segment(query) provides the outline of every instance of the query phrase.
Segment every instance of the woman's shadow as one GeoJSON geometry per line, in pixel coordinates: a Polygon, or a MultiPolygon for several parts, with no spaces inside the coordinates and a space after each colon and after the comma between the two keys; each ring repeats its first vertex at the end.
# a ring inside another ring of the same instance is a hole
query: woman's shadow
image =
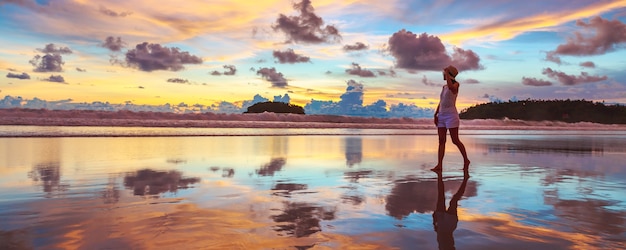
{"type": "Polygon", "coordinates": [[[446,210],[445,201],[445,193],[444,184],[442,176],[442,171],[436,171],[437,175],[438,190],[437,205],[435,210],[433,213],[433,224],[434,230],[437,234],[437,241],[440,249],[455,249],[455,243],[453,233],[456,228],[457,228],[458,218],[457,212],[458,202],[463,196],[470,175],[466,169],[464,172],[464,177],[461,185],[450,201],[448,208],[446,210]]]}

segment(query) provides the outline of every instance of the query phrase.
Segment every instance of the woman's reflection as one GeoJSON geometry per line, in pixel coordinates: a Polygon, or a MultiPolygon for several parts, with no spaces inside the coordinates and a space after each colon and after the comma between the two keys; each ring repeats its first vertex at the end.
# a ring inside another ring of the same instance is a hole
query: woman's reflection
{"type": "Polygon", "coordinates": [[[464,172],[464,177],[461,185],[450,201],[449,207],[446,210],[445,203],[445,193],[444,184],[441,171],[436,171],[437,175],[438,191],[437,203],[435,211],[433,213],[433,224],[434,230],[437,234],[437,240],[439,245],[439,249],[455,249],[455,244],[453,234],[454,231],[457,227],[458,219],[457,210],[458,202],[462,197],[465,190],[469,175],[467,171],[464,172]]]}

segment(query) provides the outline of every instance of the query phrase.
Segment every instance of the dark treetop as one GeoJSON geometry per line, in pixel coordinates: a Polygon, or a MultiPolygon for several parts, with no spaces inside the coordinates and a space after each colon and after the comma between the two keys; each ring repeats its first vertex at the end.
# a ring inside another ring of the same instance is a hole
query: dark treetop
{"type": "Polygon", "coordinates": [[[622,105],[606,105],[603,103],[580,100],[529,100],[522,100],[524,101],[494,102],[475,105],[460,112],[460,119],[501,119],[505,118],[522,120],[539,121],[560,121],[573,123],[576,122],[591,122],[605,124],[626,124],[626,107],[622,105]]]}

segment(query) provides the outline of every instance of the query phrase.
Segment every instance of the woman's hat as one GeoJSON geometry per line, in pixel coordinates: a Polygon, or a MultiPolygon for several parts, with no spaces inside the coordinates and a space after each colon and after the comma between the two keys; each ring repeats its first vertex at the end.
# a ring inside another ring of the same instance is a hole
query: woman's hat
{"type": "Polygon", "coordinates": [[[450,65],[449,66],[445,68],[450,75],[454,78],[458,75],[458,70],[454,66],[450,65]]]}

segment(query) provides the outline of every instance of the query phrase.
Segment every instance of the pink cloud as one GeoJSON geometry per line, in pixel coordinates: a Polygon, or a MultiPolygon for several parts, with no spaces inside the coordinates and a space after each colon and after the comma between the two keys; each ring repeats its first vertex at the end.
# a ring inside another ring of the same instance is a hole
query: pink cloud
{"type": "Polygon", "coordinates": [[[532,86],[551,86],[552,84],[552,82],[540,79],[533,78],[529,77],[523,77],[522,79],[522,83],[523,85],[532,86]]]}
{"type": "Polygon", "coordinates": [[[581,75],[577,76],[573,75],[568,75],[563,72],[553,70],[550,68],[545,68],[542,73],[543,74],[562,83],[562,84],[570,86],[585,83],[589,83],[603,81],[609,78],[606,76],[592,76],[585,72],[581,72],[581,75]]]}
{"type": "Polygon", "coordinates": [[[559,45],[554,52],[555,53],[561,55],[573,55],[577,56],[586,55],[595,55],[604,54],[611,51],[616,50],[618,45],[626,42],[626,24],[625,24],[618,20],[608,20],[598,16],[591,19],[586,23],[581,20],[576,21],[576,25],[581,27],[585,30],[591,30],[590,35],[586,35],[580,32],[575,32],[573,37],[568,38],[567,43],[559,45]]]}
{"type": "Polygon", "coordinates": [[[484,69],[480,62],[480,58],[476,53],[470,50],[466,50],[459,48],[454,48],[452,55],[449,55],[439,37],[423,33],[419,35],[403,29],[390,36],[388,43],[388,49],[393,57],[396,58],[396,67],[412,70],[440,70],[451,64],[457,67],[460,71],[467,70],[473,70],[484,69]]]}
{"type": "Polygon", "coordinates": [[[582,62],[579,64],[581,67],[594,68],[596,67],[595,63],[594,63],[590,61],[585,61],[587,62],[582,62]]]}

